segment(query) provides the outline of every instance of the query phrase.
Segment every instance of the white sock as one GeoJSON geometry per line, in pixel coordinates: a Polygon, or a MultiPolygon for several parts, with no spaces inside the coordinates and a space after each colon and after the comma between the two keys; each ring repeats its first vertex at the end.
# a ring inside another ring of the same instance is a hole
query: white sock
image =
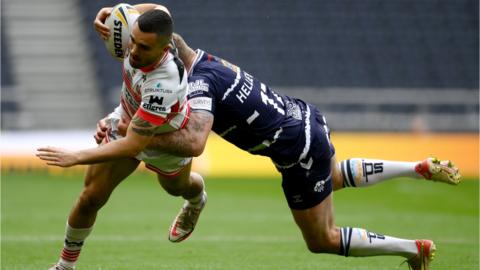
{"type": "Polygon", "coordinates": [[[191,177],[195,177],[201,180],[203,188],[201,192],[199,194],[192,198],[188,199],[189,204],[195,206],[200,204],[204,199],[205,188],[205,184],[203,178],[200,174],[192,172],[191,175],[191,177]]]}
{"type": "Polygon", "coordinates": [[[78,258],[80,254],[81,249],[85,240],[92,230],[93,227],[87,228],[78,228],[80,229],[72,228],[67,221],[66,230],[66,234],[63,248],[59,262],[60,265],[66,267],[73,269],[78,258]]]}
{"type": "Polygon", "coordinates": [[[368,230],[357,228],[343,227],[341,230],[341,248],[339,255],[359,257],[385,255],[393,255],[402,256],[406,258],[410,258],[418,253],[418,251],[415,240],[409,240],[386,236],[366,231],[368,230]]]}
{"type": "Polygon", "coordinates": [[[344,187],[362,187],[376,184],[380,182],[398,177],[404,177],[421,178],[421,176],[415,172],[415,167],[418,162],[406,162],[392,161],[357,158],[352,158],[340,162],[339,165],[344,181],[344,187]]]}

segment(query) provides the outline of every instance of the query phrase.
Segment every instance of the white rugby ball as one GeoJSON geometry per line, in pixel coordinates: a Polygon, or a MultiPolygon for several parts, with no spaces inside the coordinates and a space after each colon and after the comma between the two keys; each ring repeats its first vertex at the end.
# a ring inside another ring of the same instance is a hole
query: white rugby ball
{"type": "Polygon", "coordinates": [[[105,23],[110,29],[110,36],[105,42],[106,47],[110,54],[119,61],[123,61],[124,55],[127,50],[130,37],[131,30],[135,22],[140,14],[132,5],[122,3],[113,7],[111,14],[106,18],[105,23]]]}

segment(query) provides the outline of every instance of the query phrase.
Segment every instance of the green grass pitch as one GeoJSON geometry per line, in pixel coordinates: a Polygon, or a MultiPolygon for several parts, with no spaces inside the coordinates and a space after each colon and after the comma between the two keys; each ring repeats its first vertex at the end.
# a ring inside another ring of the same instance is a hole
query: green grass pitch
{"type": "MultiPolygon", "coordinates": [[[[168,241],[167,234],[170,223],[183,203],[181,199],[171,197],[164,192],[150,173],[136,173],[119,186],[99,215],[93,232],[86,242],[78,264],[77,270],[184,269],[188,270],[215,269],[221,270],[320,269],[350,270],[379,269],[408,269],[406,264],[399,266],[403,259],[395,257],[346,258],[338,256],[312,254],[308,252],[286,204],[278,179],[206,179],[209,201],[196,229],[190,238],[183,243],[173,244],[168,241]]],[[[456,187],[435,183],[405,179],[397,179],[368,188],[343,190],[334,194],[336,222],[339,226],[353,226],[366,228],[374,232],[405,238],[429,238],[435,240],[438,249],[436,258],[432,265],[433,270],[456,270],[479,269],[479,181],[466,181],[456,187]]],[[[2,175],[1,198],[1,269],[6,270],[46,269],[57,260],[62,246],[64,227],[68,213],[82,187],[82,175],[56,176],[40,173],[10,173],[2,175]]]]}

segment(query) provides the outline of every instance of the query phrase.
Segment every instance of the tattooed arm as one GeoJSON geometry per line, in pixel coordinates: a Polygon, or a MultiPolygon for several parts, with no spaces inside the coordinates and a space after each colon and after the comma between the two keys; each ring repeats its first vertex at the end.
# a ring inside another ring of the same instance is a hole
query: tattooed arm
{"type": "Polygon", "coordinates": [[[79,164],[91,164],[109,161],[122,158],[134,157],[146,147],[154,135],[155,126],[144,120],[136,115],[134,115],[127,130],[127,133],[125,137],[108,143],[96,148],[87,149],[78,151],[71,151],[64,149],[53,147],[45,147],[37,149],[38,151],[37,155],[41,160],[46,160],[48,165],[53,165],[63,167],[68,167],[79,164]]]}
{"type": "Polygon", "coordinates": [[[150,149],[156,149],[167,152],[174,155],[184,157],[199,156],[203,151],[210,131],[212,127],[214,118],[211,113],[204,111],[192,111],[189,117],[189,121],[186,126],[186,127],[178,131],[157,135],[152,139],[147,147],[150,149]]]}

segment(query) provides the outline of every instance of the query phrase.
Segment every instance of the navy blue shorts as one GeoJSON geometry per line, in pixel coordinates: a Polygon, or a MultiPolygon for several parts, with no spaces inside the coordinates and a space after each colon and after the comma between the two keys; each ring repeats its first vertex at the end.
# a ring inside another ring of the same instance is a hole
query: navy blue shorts
{"type": "Polygon", "coordinates": [[[331,160],[335,152],[334,148],[330,141],[330,133],[323,116],[312,105],[311,130],[311,143],[310,150],[307,155],[303,160],[291,167],[287,168],[281,168],[277,167],[278,171],[282,174],[282,187],[290,209],[303,210],[316,206],[320,203],[332,192],[333,188],[331,166],[331,160]]]}

